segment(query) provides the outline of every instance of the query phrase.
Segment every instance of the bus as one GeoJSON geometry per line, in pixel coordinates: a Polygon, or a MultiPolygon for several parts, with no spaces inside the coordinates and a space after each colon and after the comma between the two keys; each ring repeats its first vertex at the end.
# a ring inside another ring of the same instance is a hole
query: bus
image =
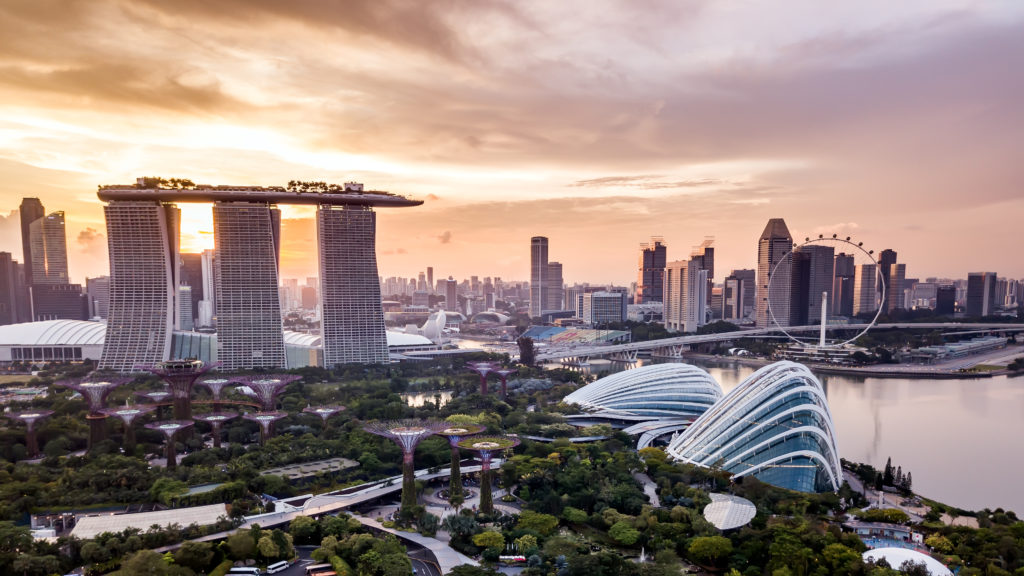
{"type": "Polygon", "coordinates": [[[266,574],[274,574],[286,570],[290,565],[290,563],[286,561],[281,561],[276,563],[269,565],[266,570],[266,574]]]}
{"type": "Polygon", "coordinates": [[[256,576],[260,576],[263,574],[258,568],[254,567],[233,567],[228,571],[227,575],[239,575],[256,576]]]}
{"type": "Polygon", "coordinates": [[[331,564],[323,563],[325,564],[318,564],[310,565],[305,568],[305,576],[326,576],[329,574],[334,574],[333,567],[331,564]]]}

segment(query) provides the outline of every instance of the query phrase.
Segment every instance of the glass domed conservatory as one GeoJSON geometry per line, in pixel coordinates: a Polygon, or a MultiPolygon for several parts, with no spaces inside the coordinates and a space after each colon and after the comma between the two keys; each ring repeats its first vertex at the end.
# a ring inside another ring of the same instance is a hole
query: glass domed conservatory
{"type": "Polygon", "coordinates": [[[722,398],[723,394],[719,384],[705,371],[692,365],[669,363],[650,365],[609,375],[583,387],[566,396],[563,401],[568,404],[574,404],[593,414],[613,413],[639,417],[638,420],[696,418],[722,398]]]}
{"type": "Polygon", "coordinates": [[[680,461],[725,470],[737,477],[752,476],[771,485],[803,492],[837,491],[842,483],[842,473],[832,421],[822,385],[804,365],[784,361],[769,365],[755,372],[695,421],[686,431],[671,442],[667,450],[670,456],[680,461]]]}

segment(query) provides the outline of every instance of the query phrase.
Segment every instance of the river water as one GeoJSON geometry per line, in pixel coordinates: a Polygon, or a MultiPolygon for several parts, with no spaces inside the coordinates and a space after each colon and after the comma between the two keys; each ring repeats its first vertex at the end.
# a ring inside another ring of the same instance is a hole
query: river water
{"type": "MultiPolygon", "coordinates": [[[[1002,508],[1024,514],[1024,491],[1021,481],[1024,476],[1024,377],[941,380],[889,378],[865,378],[841,375],[818,375],[825,387],[842,457],[851,461],[868,463],[883,469],[887,458],[913,476],[913,491],[932,499],[969,510],[1002,508]]],[[[732,362],[687,361],[708,371],[727,393],[757,369],[732,362]]],[[[587,370],[598,374],[619,369],[622,365],[595,360],[587,370]]]]}

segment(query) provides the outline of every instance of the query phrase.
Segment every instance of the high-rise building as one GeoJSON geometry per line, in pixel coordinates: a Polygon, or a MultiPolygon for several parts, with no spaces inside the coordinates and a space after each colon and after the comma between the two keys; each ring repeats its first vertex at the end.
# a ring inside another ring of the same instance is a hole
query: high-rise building
{"type": "Polygon", "coordinates": [[[433,267],[427,267],[426,272],[426,289],[431,292],[434,290],[433,267]]]}
{"type": "Polygon", "coordinates": [[[315,286],[306,286],[301,287],[301,308],[307,310],[314,310],[317,305],[317,291],[315,286]]]}
{"type": "Polygon", "coordinates": [[[546,281],[548,273],[548,238],[539,236],[531,238],[531,265],[529,314],[531,318],[541,317],[547,295],[546,286],[546,281]]]}
{"type": "Polygon", "coordinates": [[[142,200],[113,200],[105,206],[110,273],[109,312],[105,340],[99,368],[123,372],[135,371],[135,365],[151,365],[169,359],[174,325],[177,280],[176,276],[180,211],[172,204],[142,200]]]}
{"type": "Polygon", "coordinates": [[[612,323],[621,323],[625,318],[623,314],[623,301],[628,295],[620,292],[597,291],[583,294],[583,306],[581,319],[588,324],[595,326],[612,323]]]}
{"type": "Polygon", "coordinates": [[[825,301],[825,310],[831,314],[832,291],[834,280],[834,248],[830,246],[810,244],[799,248],[792,253],[790,324],[796,326],[820,324],[822,315],[823,294],[827,294],[825,301]]]}
{"type": "Polygon", "coordinates": [[[640,251],[638,277],[634,300],[634,304],[643,304],[653,302],[662,302],[664,294],[664,278],[667,261],[667,248],[662,237],[652,237],[650,242],[641,244],[640,251]]]}
{"type": "Polygon", "coordinates": [[[29,228],[30,247],[32,263],[32,285],[69,284],[68,264],[64,215],[64,211],[56,211],[34,221],[30,223],[29,228]]]}
{"type": "Polygon", "coordinates": [[[272,204],[251,202],[216,202],[213,207],[216,254],[215,261],[217,325],[217,356],[223,370],[230,371],[259,368],[286,368],[286,362],[278,284],[278,266],[280,238],[280,211],[272,204]]]}
{"type": "Polygon", "coordinates": [[[699,258],[694,257],[687,261],[681,260],[667,263],[665,275],[664,324],[667,330],[674,332],[695,332],[698,327],[705,324],[707,315],[708,297],[708,271],[701,267],[699,258]]]}
{"type": "Polygon", "coordinates": [[[996,272],[978,272],[968,274],[965,304],[965,313],[968,317],[977,318],[993,314],[998,304],[995,297],[997,276],[996,272]]]}
{"type": "Polygon", "coordinates": [[[198,322],[201,327],[212,327],[214,324],[214,319],[216,312],[216,277],[215,264],[216,258],[214,250],[203,250],[201,257],[201,265],[202,299],[197,307],[197,312],[198,322]]]}
{"type": "Polygon", "coordinates": [[[23,257],[23,263],[25,267],[25,282],[27,286],[33,285],[32,271],[34,270],[32,260],[31,224],[45,216],[45,210],[41,202],[38,198],[24,198],[19,208],[21,226],[23,257]]]}
{"type": "Polygon", "coordinates": [[[444,295],[445,293],[445,310],[456,312],[459,312],[458,298],[457,295],[458,282],[452,277],[450,275],[447,281],[441,281],[445,283],[444,295]]]}
{"type": "Polygon", "coordinates": [[[757,312],[756,323],[758,327],[769,327],[776,323],[783,326],[788,325],[790,320],[791,278],[792,257],[787,256],[792,249],[793,240],[783,218],[774,218],[769,220],[758,241],[757,298],[757,312]]]}
{"type": "Polygon", "coordinates": [[[855,260],[853,255],[840,253],[835,256],[834,267],[834,276],[832,292],[832,316],[849,317],[853,316],[854,304],[855,260]]]}
{"type": "Polygon", "coordinates": [[[18,287],[18,262],[12,258],[12,254],[8,252],[0,252],[0,325],[17,324],[19,320],[18,309],[18,287]]]}
{"type": "Polygon", "coordinates": [[[935,307],[935,313],[938,315],[953,316],[955,312],[956,296],[956,288],[952,285],[941,285],[936,288],[935,307]]]}
{"type": "Polygon", "coordinates": [[[376,213],[368,206],[347,206],[341,207],[322,205],[317,210],[319,249],[319,274],[321,285],[322,334],[325,366],[353,363],[385,363],[389,361],[375,249],[376,213]]]}
{"type": "Polygon", "coordinates": [[[110,276],[101,276],[99,277],[86,279],[86,292],[89,304],[89,314],[90,318],[94,318],[107,319],[109,308],[110,276]]]}
{"type": "Polygon", "coordinates": [[[862,264],[856,267],[856,274],[854,286],[854,314],[873,314],[879,309],[879,285],[877,281],[878,274],[875,264],[862,264]]]}
{"type": "Polygon", "coordinates": [[[191,317],[189,322],[194,324],[199,315],[199,302],[205,299],[203,276],[203,253],[183,253],[179,255],[180,269],[179,271],[180,285],[190,287],[190,300],[189,305],[191,317]]]}
{"type": "Polygon", "coordinates": [[[886,249],[880,253],[878,261],[880,281],[884,282],[885,310],[887,312],[903,308],[903,297],[905,273],[905,265],[897,264],[897,251],[886,249]]]}
{"type": "Polygon", "coordinates": [[[756,270],[733,270],[723,283],[722,306],[721,315],[723,319],[732,320],[747,318],[753,314],[755,303],[756,279],[756,270]]]}
{"type": "Polygon", "coordinates": [[[564,286],[561,263],[555,262],[548,262],[547,273],[545,280],[545,291],[543,308],[542,312],[563,310],[563,298],[564,286]]]}
{"type": "Polygon", "coordinates": [[[194,330],[195,324],[195,320],[192,311],[192,287],[187,285],[179,285],[178,312],[178,323],[177,328],[184,331],[190,331],[194,330]]]}

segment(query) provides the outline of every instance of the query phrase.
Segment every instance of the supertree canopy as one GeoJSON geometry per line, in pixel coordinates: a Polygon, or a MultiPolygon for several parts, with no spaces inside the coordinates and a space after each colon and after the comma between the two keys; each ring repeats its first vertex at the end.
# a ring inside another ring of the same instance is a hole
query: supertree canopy
{"type": "Polygon", "coordinates": [[[83,378],[70,379],[57,382],[55,386],[65,387],[77,391],[86,400],[89,406],[89,412],[86,417],[90,427],[90,433],[88,449],[91,450],[106,437],[105,423],[106,415],[101,412],[107,397],[113,389],[128,382],[130,378],[121,377],[115,378],[103,378],[90,375],[83,378]]]}
{"type": "Polygon", "coordinates": [[[276,411],[271,412],[266,412],[246,413],[242,415],[244,419],[257,422],[260,426],[261,430],[261,435],[260,440],[262,445],[272,436],[274,423],[288,415],[286,412],[276,411]]]}
{"type": "Polygon", "coordinates": [[[499,368],[499,365],[493,362],[472,362],[467,364],[467,367],[471,370],[475,372],[480,376],[481,384],[481,395],[485,395],[488,393],[487,380],[487,375],[499,368]]]}
{"type": "Polygon", "coordinates": [[[475,424],[469,424],[465,425],[455,425],[444,429],[438,432],[438,435],[447,437],[451,448],[451,462],[449,492],[449,500],[462,497],[463,495],[460,464],[461,460],[458,443],[468,436],[476,435],[486,430],[486,426],[475,424]]]}
{"type": "Polygon", "coordinates": [[[211,412],[209,413],[195,415],[193,419],[209,423],[212,427],[212,432],[214,447],[217,448],[221,447],[220,432],[223,423],[239,416],[234,412],[211,412]]]}
{"type": "Polygon", "coordinates": [[[176,467],[176,453],[175,436],[179,431],[187,429],[193,426],[194,422],[190,420],[173,420],[169,421],[158,421],[145,424],[146,428],[158,431],[164,434],[166,438],[166,452],[167,468],[172,469],[176,467]]]}
{"type": "Polygon", "coordinates": [[[239,385],[247,387],[252,390],[263,411],[270,412],[275,410],[276,398],[286,386],[302,378],[301,376],[295,375],[255,375],[241,377],[236,381],[239,385]]]}
{"type": "Polygon", "coordinates": [[[302,412],[315,415],[321,418],[325,426],[328,419],[346,409],[344,406],[336,405],[325,405],[323,406],[308,406],[302,410],[302,412]]]}
{"type": "Polygon", "coordinates": [[[461,440],[457,445],[463,449],[479,452],[481,460],[481,480],[480,511],[486,514],[493,513],[493,501],[491,485],[490,463],[494,454],[514,447],[520,444],[519,438],[514,436],[476,436],[461,440]]]}
{"type": "Polygon", "coordinates": [[[424,439],[448,427],[447,423],[441,421],[412,419],[408,420],[370,422],[364,426],[364,430],[373,434],[389,438],[401,448],[403,453],[403,481],[401,503],[402,510],[409,510],[416,505],[413,458],[416,446],[424,439]]]}
{"type": "Polygon", "coordinates": [[[135,443],[135,434],[133,424],[136,419],[143,415],[154,411],[157,406],[145,405],[136,405],[117,408],[105,408],[101,410],[107,416],[119,418],[124,422],[124,434],[123,445],[126,455],[134,451],[135,443]]]}
{"type": "Polygon", "coordinates": [[[218,406],[218,404],[222,397],[222,394],[225,388],[237,384],[237,380],[229,378],[205,378],[196,382],[196,385],[207,388],[213,396],[215,410],[218,406]]]}
{"type": "Polygon", "coordinates": [[[10,414],[10,418],[24,422],[26,426],[26,446],[29,458],[36,458],[39,454],[38,443],[35,425],[38,422],[50,416],[54,413],[52,410],[36,410],[10,414]]]}
{"type": "Polygon", "coordinates": [[[508,376],[517,372],[517,371],[513,369],[504,368],[495,370],[493,372],[498,375],[501,381],[501,390],[502,398],[507,398],[507,380],[508,376]]]}
{"type": "Polygon", "coordinates": [[[191,359],[189,360],[174,360],[161,362],[153,366],[138,366],[142,369],[157,375],[167,383],[172,395],[174,403],[174,418],[180,420],[186,420],[191,419],[191,395],[194,384],[199,377],[219,365],[218,363],[206,364],[200,360],[191,359]]]}

